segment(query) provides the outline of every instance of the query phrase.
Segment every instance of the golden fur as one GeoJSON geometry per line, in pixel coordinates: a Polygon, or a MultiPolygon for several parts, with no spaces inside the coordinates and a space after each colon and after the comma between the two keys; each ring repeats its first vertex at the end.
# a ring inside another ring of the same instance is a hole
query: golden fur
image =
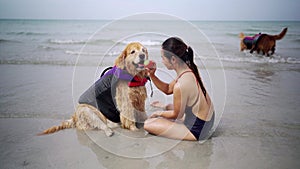
{"type": "MultiPolygon", "coordinates": [[[[285,35],[287,31],[288,28],[284,28],[280,34],[276,35],[262,34],[259,40],[256,44],[252,45],[252,48],[250,49],[250,53],[254,53],[252,52],[255,51],[258,53],[260,53],[261,50],[264,56],[265,55],[269,56],[269,51],[271,51],[271,55],[275,53],[276,40],[278,40],[282,39],[285,35]]],[[[243,41],[246,36],[242,33],[240,33],[239,37],[241,41],[240,44],[240,50],[242,51],[246,49],[247,49],[247,47],[244,43],[243,41]]]]}
{"type": "MultiPolygon", "coordinates": [[[[126,129],[133,130],[138,130],[135,123],[142,123],[146,120],[147,116],[145,112],[145,102],[147,95],[145,86],[135,87],[128,87],[128,82],[120,80],[117,85],[116,90],[116,105],[120,113],[121,127],[126,129]]],[[[107,136],[111,136],[113,133],[111,126],[112,122],[105,117],[98,109],[90,105],[86,104],[79,104],[76,109],[74,114],[71,119],[62,122],[61,126],[55,126],[43,131],[40,135],[53,133],[67,128],[76,128],[81,130],[94,129],[99,129],[103,130],[107,136]]],[[[139,63],[144,59],[148,59],[148,53],[146,48],[141,44],[137,42],[134,42],[127,45],[120,55],[116,58],[115,63],[116,66],[122,69],[126,69],[132,76],[136,75],[141,77],[145,77],[146,71],[142,69],[137,68],[135,64],[139,63]],[[144,58],[140,57],[144,55],[144,58]]]]}

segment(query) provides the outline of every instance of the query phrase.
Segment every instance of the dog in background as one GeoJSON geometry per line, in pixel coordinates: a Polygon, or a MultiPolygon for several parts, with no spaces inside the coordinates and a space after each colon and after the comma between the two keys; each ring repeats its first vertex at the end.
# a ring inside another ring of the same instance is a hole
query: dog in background
{"type": "Polygon", "coordinates": [[[242,51],[246,49],[250,50],[250,53],[254,53],[252,52],[255,51],[259,54],[261,50],[263,54],[263,55],[270,56],[269,51],[271,51],[271,55],[273,55],[275,51],[276,41],[282,39],[285,35],[288,29],[289,28],[284,28],[281,32],[280,34],[276,35],[262,34],[260,33],[253,36],[252,37],[246,36],[242,33],[240,33],[239,37],[241,41],[240,44],[240,51],[242,51]]]}
{"type": "Polygon", "coordinates": [[[107,72],[98,80],[88,89],[83,93],[79,99],[79,103],[72,118],[62,122],[61,126],[55,126],[43,131],[40,135],[53,133],[63,129],[72,128],[76,128],[81,130],[94,129],[99,129],[103,130],[107,136],[111,136],[113,133],[111,126],[118,126],[120,123],[122,128],[128,129],[133,131],[138,129],[136,125],[138,123],[143,123],[147,117],[145,110],[145,101],[147,97],[147,93],[145,85],[147,81],[146,75],[147,75],[144,65],[145,60],[148,59],[148,53],[146,48],[141,44],[137,42],[134,42],[127,45],[120,55],[115,59],[115,66],[111,70],[107,72]]]}

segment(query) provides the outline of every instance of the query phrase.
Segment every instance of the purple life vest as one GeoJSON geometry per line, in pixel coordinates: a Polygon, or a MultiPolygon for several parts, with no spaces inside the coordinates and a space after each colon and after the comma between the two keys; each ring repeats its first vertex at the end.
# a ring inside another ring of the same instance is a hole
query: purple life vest
{"type": "Polygon", "coordinates": [[[262,34],[260,33],[258,34],[257,34],[252,37],[246,37],[243,39],[243,43],[247,46],[247,49],[252,49],[253,46],[255,46],[262,34]]]}

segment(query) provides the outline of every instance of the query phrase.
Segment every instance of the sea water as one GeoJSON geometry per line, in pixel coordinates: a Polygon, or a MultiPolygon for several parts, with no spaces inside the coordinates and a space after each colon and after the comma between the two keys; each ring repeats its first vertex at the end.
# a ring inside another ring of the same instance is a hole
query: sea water
{"type": "MultiPolygon", "coordinates": [[[[190,32],[189,27],[184,27],[182,21],[148,20],[110,21],[98,20],[0,20],[0,63],[2,67],[12,67],[16,66],[21,72],[17,74],[17,69],[9,72],[2,71],[1,89],[3,90],[1,98],[4,102],[8,99],[4,93],[12,91],[8,88],[4,88],[6,82],[10,88],[11,86],[5,78],[12,79],[13,82],[31,78],[38,81],[44,78],[45,82],[53,76],[56,78],[54,72],[48,73],[47,68],[55,70],[66,68],[69,72],[70,77],[61,79],[56,82],[66,84],[74,79],[74,67],[91,68],[113,66],[115,58],[119,55],[125,46],[132,41],[136,41],[140,42],[148,48],[149,57],[158,63],[159,68],[164,69],[161,63],[160,48],[161,44],[167,37],[181,35],[181,32],[190,32]],[[38,75],[34,76],[31,72],[19,77],[17,75],[25,74],[26,70],[22,71],[23,67],[25,69],[31,69],[38,75]],[[39,74],[33,68],[45,69],[45,73],[40,70],[39,74]],[[149,27],[153,27],[152,32],[149,32],[149,27]],[[44,73],[46,77],[42,76],[44,73]]],[[[300,22],[288,22],[270,21],[266,22],[242,21],[235,22],[223,21],[185,21],[191,25],[191,28],[198,30],[200,35],[208,39],[201,39],[198,32],[191,36],[181,38],[194,49],[196,62],[204,79],[208,79],[206,83],[209,89],[210,84],[208,70],[212,70],[216,69],[224,71],[225,75],[224,83],[230,84],[231,79],[225,76],[230,71],[237,73],[246,80],[253,79],[254,83],[261,82],[265,79],[271,80],[281,74],[287,72],[290,74],[298,73],[300,64],[300,22]],[[279,34],[284,27],[288,27],[288,31],[285,37],[277,42],[275,54],[271,57],[266,57],[259,54],[250,54],[249,51],[239,52],[239,45],[240,41],[238,37],[240,32],[250,36],[258,33],[279,34]],[[206,51],[207,45],[216,51],[206,51]],[[250,77],[255,75],[258,77],[250,77]]],[[[0,115],[19,113],[24,110],[9,111],[14,106],[1,111],[0,115]]],[[[273,85],[259,86],[261,84],[257,84],[248,88],[252,87],[260,89],[262,94],[266,94],[265,87],[275,86],[273,85]]],[[[81,78],[88,76],[93,76],[93,80],[98,78],[96,73],[89,75],[87,71],[81,78]]],[[[295,85],[297,81],[293,80],[289,80],[289,88],[295,85]]],[[[171,71],[165,71],[167,75],[169,73],[174,77],[171,71]]],[[[16,96],[20,95],[23,92],[15,92],[16,96]]],[[[54,100],[47,100],[46,103],[50,103],[54,100]]],[[[243,85],[236,89],[240,88],[245,89],[243,85]]],[[[48,84],[40,84],[42,87],[48,84]]],[[[36,87],[27,90],[35,90],[36,87]]],[[[258,99],[252,98],[253,102],[258,99]]],[[[296,99],[293,104],[298,103],[296,99]]],[[[50,94],[44,91],[43,94],[50,94]]],[[[226,87],[230,90],[230,85],[226,87]]],[[[253,90],[254,94],[258,90],[253,90]]],[[[4,103],[1,108],[6,105],[4,103]]],[[[292,76],[296,78],[299,76],[292,76]]],[[[33,114],[40,114],[36,112],[33,114]]]]}
{"type": "MultiPolygon", "coordinates": [[[[94,58],[102,55],[112,46],[123,39],[114,39],[117,33],[126,35],[127,31],[143,32],[142,27],[134,25],[144,25],[149,22],[153,25],[157,26],[157,32],[170,31],[176,30],[177,32],[189,30],[180,30],[181,21],[128,21],[124,23],[125,27],[119,28],[114,27],[115,30],[108,30],[105,35],[100,37],[93,36],[113,22],[109,21],[59,20],[0,20],[1,49],[0,60],[2,64],[36,64],[59,65],[74,65],[77,56],[80,54],[87,58],[89,57],[94,58]],[[87,44],[95,49],[84,52],[80,50],[87,44]],[[169,27],[164,27],[166,23],[169,27]]],[[[300,35],[300,22],[261,22],[263,21],[256,22],[252,21],[247,22],[203,21],[191,21],[190,23],[197,27],[201,31],[210,39],[215,47],[216,47],[222,61],[234,63],[277,63],[298,64],[300,61],[299,55],[300,35]],[[241,31],[246,35],[251,36],[258,33],[279,34],[284,27],[288,27],[288,31],[284,39],[277,42],[276,51],[275,55],[269,58],[239,52],[239,41],[238,36],[241,31]]],[[[160,46],[164,39],[154,40],[149,37],[141,36],[133,40],[140,42],[148,47],[155,46],[160,46]]],[[[113,57],[119,54],[120,51],[115,51],[107,54],[113,57]]],[[[84,64],[88,66],[92,65],[94,61],[92,60],[84,64]]],[[[120,41],[124,44],[131,42],[126,40],[120,41]]],[[[194,36],[195,41],[200,37],[194,36]]],[[[217,59],[215,58],[202,58],[205,59],[217,59]]],[[[178,35],[174,32],[173,36],[178,35]]],[[[188,40],[193,41],[193,39],[188,40]]]]}

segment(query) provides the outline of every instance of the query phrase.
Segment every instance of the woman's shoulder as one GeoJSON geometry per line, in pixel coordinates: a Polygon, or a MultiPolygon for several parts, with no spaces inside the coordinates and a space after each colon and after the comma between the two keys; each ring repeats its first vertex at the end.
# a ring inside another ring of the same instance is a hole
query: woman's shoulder
{"type": "Polygon", "coordinates": [[[195,82],[194,74],[191,72],[187,72],[189,73],[186,73],[178,79],[177,78],[177,82],[184,84],[187,83],[185,84],[190,84],[195,82]]]}
{"type": "Polygon", "coordinates": [[[184,89],[188,89],[189,90],[193,89],[194,85],[196,85],[196,82],[194,78],[193,73],[188,73],[186,74],[177,80],[176,85],[175,83],[174,88],[177,87],[184,89]]]}

